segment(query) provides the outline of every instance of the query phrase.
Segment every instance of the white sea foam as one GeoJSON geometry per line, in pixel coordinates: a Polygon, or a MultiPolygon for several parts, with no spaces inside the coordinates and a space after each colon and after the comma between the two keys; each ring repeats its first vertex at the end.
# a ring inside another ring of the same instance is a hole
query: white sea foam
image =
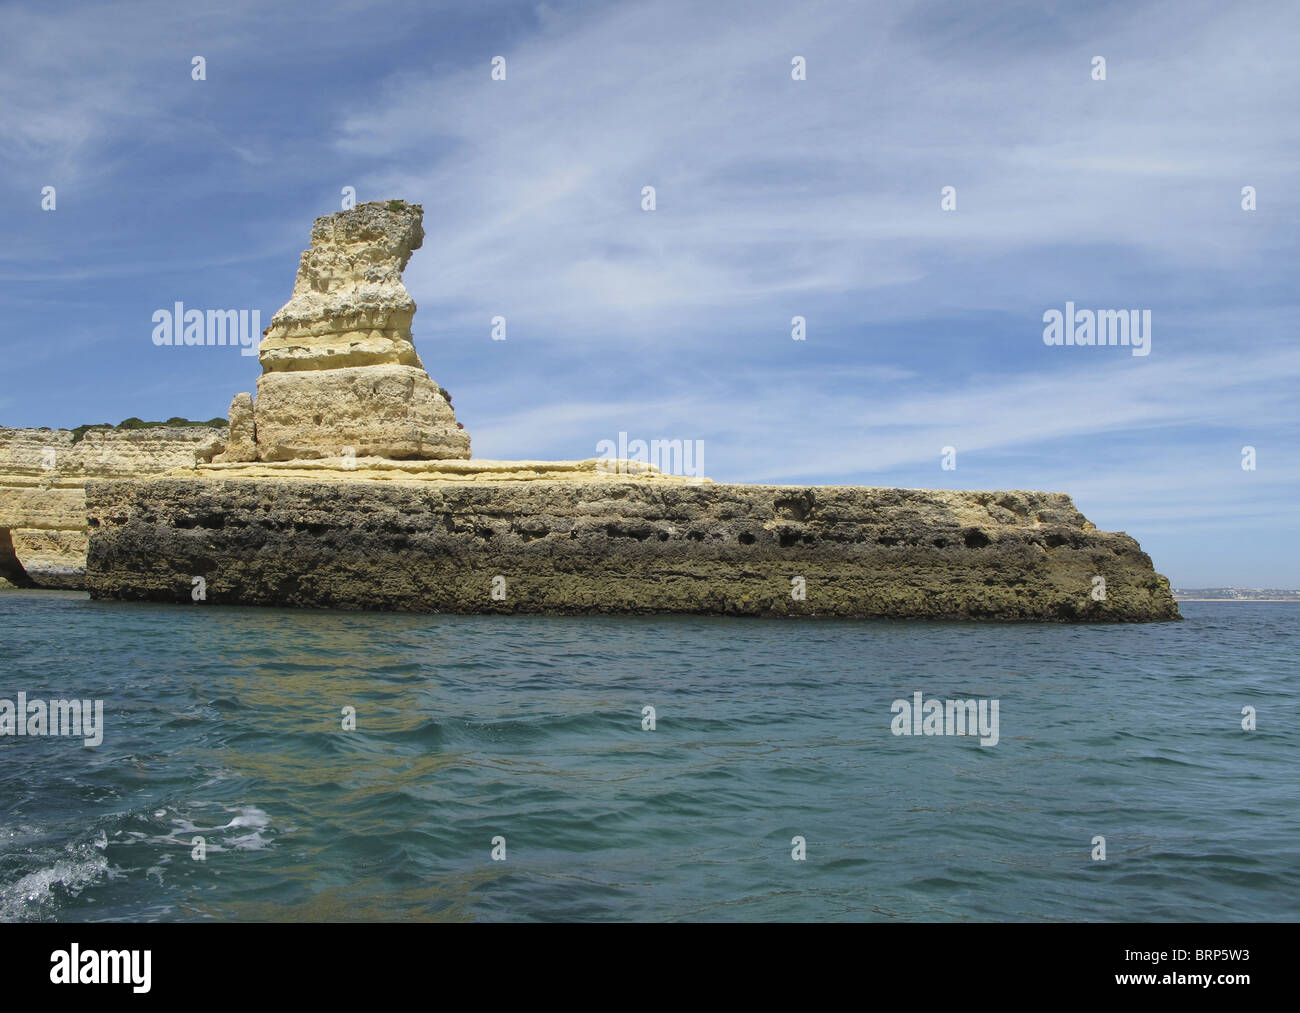
{"type": "Polygon", "coordinates": [[[100,852],[107,845],[97,842],[68,849],[68,856],[56,858],[51,854],[51,864],[28,874],[14,882],[0,886],[0,921],[16,921],[39,920],[50,915],[60,892],[76,897],[86,888],[111,875],[107,858],[100,852]]]}
{"type": "Polygon", "coordinates": [[[270,846],[271,842],[270,838],[263,835],[262,831],[270,827],[270,816],[264,811],[252,805],[239,808],[239,815],[232,819],[223,829],[250,828],[252,832],[236,837],[230,838],[226,843],[234,850],[264,850],[270,846]]]}
{"type": "MultiPolygon", "coordinates": [[[[232,816],[227,822],[205,825],[208,821],[198,822],[179,814],[172,817],[172,829],[170,833],[154,839],[160,843],[183,844],[188,846],[192,837],[199,836],[205,838],[205,846],[208,853],[218,853],[229,850],[264,850],[272,846],[271,827],[271,818],[264,810],[252,805],[237,805],[232,807],[222,806],[223,814],[232,816]],[[227,831],[249,830],[244,834],[230,835],[227,831]]],[[[192,803],[192,805],[211,805],[215,803],[192,803]]]]}

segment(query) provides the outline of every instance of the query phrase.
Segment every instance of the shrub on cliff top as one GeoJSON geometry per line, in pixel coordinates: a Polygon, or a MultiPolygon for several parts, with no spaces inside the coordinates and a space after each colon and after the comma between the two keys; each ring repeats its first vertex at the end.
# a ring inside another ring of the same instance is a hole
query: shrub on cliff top
{"type": "Polygon", "coordinates": [[[165,421],[146,422],[136,417],[130,417],[115,425],[108,423],[81,425],[71,430],[74,444],[84,439],[86,433],[92,430],[134,430],[165,427],[193,427],[224,428],[229,424],[226,418],[218,417],[205,421],[194,421],[181,417],[172,417],[165,421]]]}

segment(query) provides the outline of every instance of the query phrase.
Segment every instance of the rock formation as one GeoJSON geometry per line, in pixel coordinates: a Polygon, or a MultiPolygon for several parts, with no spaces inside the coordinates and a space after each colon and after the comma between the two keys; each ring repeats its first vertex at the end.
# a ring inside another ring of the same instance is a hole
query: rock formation
{"type": "Polygon", "coordinates": [[[80,442],[68,431],[0,430],[0,583],[81,586],[97,598],[190,601],[195,577],[205,578],[206,602],[463,612],[680,612],[751,615],[1109,621],[1179,619],[1169,585],[1130,536],[1097,531],[1063,494],[721,484],[667,475],[636,461],[475,461],[446,394],[427,375],[410,339],[414,306],[400,274],[423,238],[421,207],[392,200],[316,219],[292,296],[264,333],[257,398],[241,393],[231,402],[229,431],[155,429],[89,434],[80,442]]]}
{"type": "Polygon", "coordinates": [[[434,469],[402,471],[401,477],[168,479],[92,483],[87,498],[92,531],[88,584],[93,597],[189,601],[194,576],[205,578],[207,602],[450,612],[643,613],[666,612],[760,615],[1028,620],[1139,621],[1180,618],[1167,583],[1130,536],[1098,532],[1062,493],[912,491],[886,488],[758,486],[700,483],[647,471],[639,475],[602,474],[593,460],[550,470],[498,463],[441,474],[434,469]],[[1095,576],[1106,578],[1106,598],[1094,599],[1095,576]]]}
{"type": "Polygon", "coordinates": [[[231,406],[232,443],[221,461],[283,461],[307,458],[364,457],[432,459],[469,458],[471,440],[455,418],[448,395],[428,376],[412,342],[411,324],[416,307],[400,278],[410,256],[423,243],[422,206],[393,201],[367,203],[314,221],[310,248],[302,254],[292,298],[274,316],[258,349],[263,371],[252,408],[241,394],[231,406]]]}
{"type": "Polygon", "coordinates": [[[134,478],[194,467],[209,460],[225,446],[225,429],[177,426],[130,430],[88,430],[80,440],[71,430],[0,429],[0,575],[12,583],[54,588],[79,588],[83,586],[88,543],[87,537],[85,484],[91,478],[134,478]]]}
{"type": "Polygon", "coordinates": [[[253,412],[253,403],[251,394],[246,392],[234,395],[228,413],[229,422],[228,439],[225,451],[216,457],[221,460],[244,462],[257,460],[256,431],[253,412]]]}

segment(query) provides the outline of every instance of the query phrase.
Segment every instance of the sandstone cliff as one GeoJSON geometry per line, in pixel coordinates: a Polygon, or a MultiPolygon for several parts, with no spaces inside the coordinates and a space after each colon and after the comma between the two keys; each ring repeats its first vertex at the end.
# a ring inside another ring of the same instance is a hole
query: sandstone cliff
{"type": "Polygon", "coordinates": [[[161,427],[135,430],[89,430],[80,441],[72,431],[0,428],[0,577],[12,584],[70,588],[82,588],[88,547],[84,486],[90,478],[132,478],[195,466],[210,459],[224,447],[225,431],[202,427],[161,427]]]}

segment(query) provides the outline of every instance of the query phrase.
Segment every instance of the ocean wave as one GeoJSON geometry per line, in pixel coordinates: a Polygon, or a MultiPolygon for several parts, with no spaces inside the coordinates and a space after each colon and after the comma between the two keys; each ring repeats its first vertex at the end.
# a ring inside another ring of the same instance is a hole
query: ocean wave
{"type": "Polygon", "coordinates": [[[61,853],[52,849],[43,849],[30,856],[37,868],[18,877],[15,881],[0,884],[0,921],[40,921],[54,918],[62,902],[76,898],[89,887],[110,876],[110,864],[104,852],[107,846],[107,836],[101,832],[93,840],[66,847],[61,853]]]}

